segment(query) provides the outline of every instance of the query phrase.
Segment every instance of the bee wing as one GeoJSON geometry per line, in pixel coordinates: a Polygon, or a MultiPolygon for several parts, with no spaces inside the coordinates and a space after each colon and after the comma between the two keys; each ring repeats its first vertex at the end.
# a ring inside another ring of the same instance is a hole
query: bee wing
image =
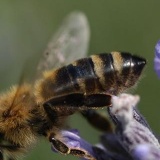
{"type": "Polygon", "coordinates": [[[41,76],[42,72],[46,70],[52,69],[69,63],[76,59],[78,59],[86,56],[86,55],[88,48],[89,39],[90,35],[90,31],[87,19],[85,15],[83,13],[79,12],[73,12],[66,18],[61,26],[55,34],[48,45],[47,49],[44,51],[43,56],[38,65],[37,70],[37,76],[41,76]]]}
{"type": "Polygon", "coordinates": [[[79,12],[73,12],[65,19],[63,23],[53,37],[48,45],[47,49],[44,52],[41,59],[39,61],[37,66],[37,58],[33,58],[28,60],[24,67],[18,84],[19,84],[15,97],[13,101],[13,105],[15,103],[18,93],[22,91],[24,82],[35,82],[36,79],[41,77],[43,72],[43,71],[47,70],[64,65],[76,59],[78,59],[86,56],[89,41],[90,33],[88,22],[86,17],[83,13],[79,12]],[[35,74],[36,71],[36,76],[35,74]]]}

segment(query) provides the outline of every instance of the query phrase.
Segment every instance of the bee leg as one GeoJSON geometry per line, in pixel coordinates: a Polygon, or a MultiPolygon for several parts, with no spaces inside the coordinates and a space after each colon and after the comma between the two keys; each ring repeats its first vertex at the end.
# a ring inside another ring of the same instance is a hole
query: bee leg
{"type": "Polygon", "coordinates": [[[103,94],[93,94],[89,95],[83,95],[82,98],[82,103],[81,101],[82,105],[81,103],[82,107],[81,105],[82,110],[87,108],[88,109],[95,109],[102,108],[107,106],[111,106],[111,95],[103,94]]]}
{"type": "Polygon", "coordinates": [[[54,134],[51,134],[49,138],[49,140],[52,144],[55,150],[63,154],[69,154],[70,152],[69,147],[68,149],[67,145],[64,144],[64,143],[57,139],[55,139],[54,134]]]}
{"type": "Polygon", "coordinates": [[[95,94],[87,95],[80,93],[76,93],[72,94],[56,97],[46,102],[45,102],[43,106],[46,108],[48,106],[55,109],[58,108],[56,109],[68,108],[80,110],[93,109],[101,108],[107,106],[111,106],[111,95],[103,94],[95,94]]]}
{"type": "Polygon", "coordinates": [[[113,129],[111,123],[108,118],[99,113],[95,110],[92,110],[91,109],[87,110],[81,111],[82,116],[94,127],[101,131],[106,132],[113,132],[113,129]]]}
{"type": "Polygon", "coordinates": [[[67,116],[72,114],[76,111],[81,111],[82,114],[89,122],[91,124],[95,127],[102,131],[112,131],[112,128],[108,119],[105,117],[97,113],[96,111],[90,109],[96,109],[108,106],[111,106],[111,96],[106,94],[95,94],[87,95],[79,93],[74,93],[76,94],[71,94],[54,98],[48,101],[43,105],[46,112],[50,118],[51,120],[52,118],[54,123],[54,117],[55,119],[58,115],[63,116],[67,116]]]}
{"type": "MultiPolygon", "coordinates": [[[[71,147],[67,146],[67,140],[66,142],[62,140],[56,139],[54,136],[54,134],[51,134],[49,138],[50,142],[52,143],[52,147],[54,151],[57,151],[61,153],[61,154],[65,154],[66,155],[70,154],[74,156],[80,157],[84,158],[82,157],[88,157],[88,154],[81,145],[81,147],[75,147],[72,143],[72,145],[69,143],[71,146],[69,146],[71,147]]],[[[74,139],[74,137],[71,138],[74,139]]]]}

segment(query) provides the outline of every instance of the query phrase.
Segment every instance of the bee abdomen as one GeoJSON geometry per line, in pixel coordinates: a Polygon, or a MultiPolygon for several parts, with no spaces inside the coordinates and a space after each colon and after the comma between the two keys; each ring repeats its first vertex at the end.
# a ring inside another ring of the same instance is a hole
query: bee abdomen
{"type": "Polygon", "coordinates": [[[96,55],[92,55],[91,57],[78,60],[67,66],[65,66],[54,71],[49,71],[44,79],[41,83],[39,88],[41,88],[40,92],[41,96],[45,99],[49,99],[51,97],[69,94],[76,93],[92,94],[96,93],[100,93],[104,92],[115,95],[122,92],[131,87],[137,82],[146,63],[146,60],[137,56],[134,56],[129,53],[125,52],[112,52],[110,53],[104,53],[96,55]]]}
{"type": "Polygon", "coordinates": [[[100,83],[99,84],[99,79],[97,75],[95,74],[94,69],[94,65],[92,61],[92,58],[85,58],[76,61],[69,65],[58,69],[53,73],[54,78],[54,82],[52,82],[52,86],[53,90],[52,90],[56,95],[62,95],[74,93],[87,93],[87,94],[102,90],[102,87],[100,83]]]}
{"type": "Polygon", "coordinates": [[[136,83],[139,78],[144,67],[146,63],[146,60],[137,56],[131,55],[130,53],[124,52],[112,52],[108,54],[105,54],[107,53],[97,55],[93,55],[92,58],[94,65],[95,74],[98,75],[100,82],[103,88],[106,92],[111,94],[115,94],[115,95],[126,90],[127,89],[131,87],[136,83]]]}
{"type": "Polygon", "coordinates": [[[66,67],[71,80],[73,85],[75,89],[75,92],[82,92],[87,94],[94,93],[95,93],[103,89],[99,80],[98,74],[97,76],[94,69],[94,65],[92,58],[90,57],[88,58],[86,58],[78,60],[71,64],[66,67]]]}

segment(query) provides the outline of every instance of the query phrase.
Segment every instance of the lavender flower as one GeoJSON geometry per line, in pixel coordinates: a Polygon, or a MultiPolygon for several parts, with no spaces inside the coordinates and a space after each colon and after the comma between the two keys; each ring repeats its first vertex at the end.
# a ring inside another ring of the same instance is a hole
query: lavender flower
{"type": "MultiPolygon", "coordinates": [[[[156,160],[160,159],[160,145],[157,139],[151,130],[149,126],[146,121],[136,108],[136,106],[139,101],[139,96],[135,96],[127,94],[122,94],[118,97],[114,96],[112,98],[112,107],[108,107],[108,112],[112,121],[115,126],[115,131],[112,133],[106,133],[102,135],[100,140],[100,144],[94,146],[90,144],[81,138],[78,133],[73,130],[69,131],[62,131],[61,133],[63,138],[59,139],[61,143],[66,145],[68,149],[67,154],[71,154],[82,157],[83,159],[98,160],[108,160],[106,159],[115,160],[156,160]]],[[[55,149],[53,145],[54,150],[55,149]]]]}
{"type": "MultiPolygon", "coordinates": [[[[112,102],[113,106],[109,109],[109,113],[116,127],[115,133],[111,135],[109,135],[105,134],[102,138],[101,144],[102,143],[105,147],[105,148],[111,152],[112,156],[110,159],[113,160],[123,159],[124,160],[152,160],[156,160],[160,159],[160,146],[158,141],[154,135],[146,121],[143,117],[144,116],[140,115],[135,107],[139,101],[139,97],[126,94],[123,94],[118,97],[114,97],[112,98],[112,102]],[[147,157],[146,155],[146,150],[148,155],[147,157]],[[141,147],[144,146],[146,147],[141,147]],[[154,153],[156,152],[157,154],[154,153]]],[[[105,155],[105,157],[99,158],[98,159],[100,160],[109,158],[105,155]]]]}
{"type": "Polygon", "coordinates": [[[160,79],[160,40],[159,40],[156,45],[155,48],[155,53],[154,64],[154,68],[156,72],[156,73],[160,79]]]}
{"type": "MultiPolygon", "coordinates": [[[[66,154],[71,154],[77,156],[82,157],[86,159],[96,160],[96,157],[94,152],[92,148],[92,145],[87,142],[80,137],[78,131],[79,130],[72,130],[74,129],[67,131],[66,130],[62,130],[60,134],[61,134],[59,138],[58,137],[59,144],[60,142],[62,147],[67,149],[66,154]]],[[[57,146],[56,145],[52,145],[52,150],[58,152],[60,151],[60,149],[55,147],[57,146]]],[[[63,152],[62,154],[64,154],[63,152]]],[[[57,139],[56,140],[57,142],[57,139]]]]}

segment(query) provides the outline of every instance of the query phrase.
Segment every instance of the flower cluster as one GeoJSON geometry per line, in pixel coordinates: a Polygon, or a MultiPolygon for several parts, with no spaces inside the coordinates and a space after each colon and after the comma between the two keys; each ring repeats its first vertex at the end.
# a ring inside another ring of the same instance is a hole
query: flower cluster
{"type": "Polygon", "coordinates": [[[156,45],[155,48],[155,53],[154,64],[154,68],[156,72],[156,73],[160,79],[160,40],[159,40],[156,45]]]}
{"type": "Polygon", "coordinates": [[[118,97],[112,97],[112,107],[108,108],[108,112],[115,126],[115,132],[111,134],[107,133],[101,136],[101,141],[97,146],[93,146],[85,141],[79,136],[77,131],[73,130],[69,131],[62,131],[61,133],[63,138],[62,141],[69,149],[68,153],[72,154],[73,153],[77,153],[77,156],[81,156],[85,159],[100,160],[104,160],[108,159],[113,160],[156,160],[160,159],[160,145],[158,141],[154,135],[146,121],[136,108],[136,104],[137,104],[139,100],[139,96],[135,96],[127,94],[122,94],[118,97]]]}
{"type": "MultiPolygon", "coordinates": [[[[82,157],[83,159],[98,160],[156,160],[160,160],[160,145],[157,139],[153,133],[150,127],[144,118],[139,112],[137,108],[137,105],[139,101],[139,96],[135,96],[127,94],[122,94],[118,97],[114,96],[112,98],[112,106],[108,107],[107,111],[113,124],[114,124],[115,128],[113,133],[104,133],[100,138],[100,143],[94,146],[90,144],[84,140],[80,137],[77,130],[63,131],[61,133],[63,138],[59,141],[65,145],[68,150],[66,154],[71,154],[82,157]]],[[[160,40],[155,47],[155,70],[160,78],[160,40]]],[[[53,150],[57,149],[53,146],[53,150]]]]}

